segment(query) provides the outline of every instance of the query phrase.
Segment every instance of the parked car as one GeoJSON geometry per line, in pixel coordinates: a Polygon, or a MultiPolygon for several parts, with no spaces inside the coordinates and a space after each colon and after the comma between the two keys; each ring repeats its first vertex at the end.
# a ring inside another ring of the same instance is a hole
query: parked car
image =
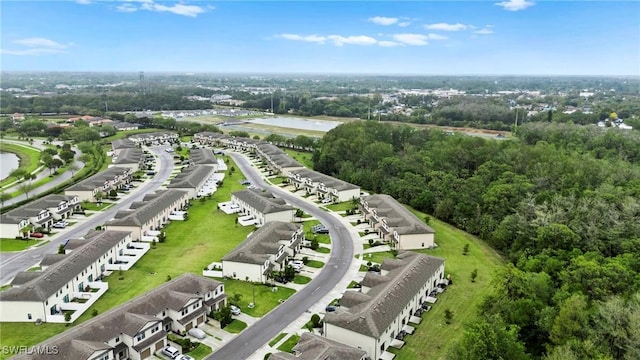
{"type": "Polygon", "coordinates": [[[189,328],[188,334],[198,339],[203,339],[206,337],[206,333],[202,330],[198,328],[191,328],[190,330],[189,328]]]}
{"type": "Polygon", "coordinates": [[[326,313],[327,312],[334,312],[338,309],[336,308],[338,307],[330,305],[325,308],[326,313]]]}
{"type": "Polygon", "coordinates": [[[182,355],[175,360],[195,360],[194,358],[188,355],[182,355]]]}
{"type": "Polygon", "coordinates": [[[241,313],[241,309],[234,305],[230,305],[230,308],[232,315],[240,315],[241,313]]]}
{"type": "Polygon", "coordinates": [[[35,238],[43,238],[44,236],[44,234],[43,233],[35,232],[30,234],[30,237],[35,238]]]}
{"type": "Polygon", "coordinates": [[[167,345],[167,346],[163,348],[162,353],[171,358],[171,359],[175,359],[179,356],[181,355],[178,349],[174,347],[167,345]]]}
{"type": "Polygon", "coordinates": [[[325,234],[329,233],[329,231],[327,227],[321,224],[314,226],[312,229],[313,232],[319,234],[325,234]]]}
{"type": "Polygon", "coordinates": [[[321,201],[323,204],[331,203],[332,201],[330,198],[326,198],[321,201]]]}
{"type": "Polygon", "coordinates": [[[304,266],[304,262],[301,260],[291,260],[290,262],[289,260],[289,265],[294,266],[304,266]]]}
{"type": "Polygon", "coordinates": [[[52,225],[53,228],[62,228],[62,229],[66,228],[67,225],[65,223],[59,222],[57,222],[52,225]]]}

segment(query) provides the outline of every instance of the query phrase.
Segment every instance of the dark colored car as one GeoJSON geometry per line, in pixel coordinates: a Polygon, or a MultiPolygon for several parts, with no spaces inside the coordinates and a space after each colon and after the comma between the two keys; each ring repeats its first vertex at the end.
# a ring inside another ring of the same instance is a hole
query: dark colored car
{"type": "Polygon", "coordinates": [[[43,233],[35,232],[30,234],[30,237],[35,238],[43,238],[44,236],[44,234],[43,233]]]}
{"type": "Polygon", "coordinates": [[[336,306],[332,306],[330,305],[325,308],[326,313],[327,312],[334,312],[338,309],[337,308],[336,306]]]}

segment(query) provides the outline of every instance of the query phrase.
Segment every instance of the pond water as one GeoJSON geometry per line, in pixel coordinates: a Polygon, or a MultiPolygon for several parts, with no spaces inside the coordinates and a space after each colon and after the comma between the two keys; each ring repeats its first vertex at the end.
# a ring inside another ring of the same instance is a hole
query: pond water
{"type": "Polygon", "coordinates": [[[343,123],[336,121],[322,120],[298,118],[286,117],[270,117],[268,118],[263,118],[248,120],[248,122],[267,125],[305,130],[328,132],[330,130],[343,123]]]}
{"type": "Polygon", "coordinates": [[[15,169],[19,167],[19,160],[18,156],[12,153],[6,152],[2,152],[0,155],[0,180],[4,179],[9,176],[10,173],[15,169]]]}

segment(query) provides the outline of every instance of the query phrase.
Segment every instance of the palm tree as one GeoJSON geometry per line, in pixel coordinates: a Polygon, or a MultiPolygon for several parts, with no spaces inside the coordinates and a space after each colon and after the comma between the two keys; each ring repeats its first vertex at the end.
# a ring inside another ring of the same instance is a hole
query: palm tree
{"type": "Polygon", "coordinates": [[[4,207],[4,202],[5,202],[10,199],[11,199],[11,195],[9,193],[1,192],[0,193],[0,207],[4,207]]]}
{"type": "Polygon", "coordinates": [[[29,193],[33,188],[32,184],[30,183],[23,183],[19,186],[19,190],[24,193],[25,193],[27,200],[29,197],[29,193]]]}
{"type": "Polygon", "coordinates": [[[71,165],[69,165],[68,169],[71,173],[73,178],[75,172],[78,170],[79,170],[79,166],[74,163],[71,163],[71,165]]]}

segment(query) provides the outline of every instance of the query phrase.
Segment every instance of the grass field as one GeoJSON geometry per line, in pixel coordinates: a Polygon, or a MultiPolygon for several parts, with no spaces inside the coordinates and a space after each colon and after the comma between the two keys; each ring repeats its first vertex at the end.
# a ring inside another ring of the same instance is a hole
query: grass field
{"type": "Polygon", "coordinates": [[[101,141],[104,144],[110,143],[115,140],[124,138],[134,134],[147,133],[153,132],[164,131],[163,129],[149,128],[145,129],[142,129],[126,131],[118,131],[115,135],[103,138],[101,141]]]}
{"type": "MultiPolygon", "coordinates": [[[[44,340],[60,333],[68,328],[64,324],[60,324],[44,323],[40,325],[36,325],[33,323],[14,323],[0,322],[0,343],[3,346],[32,346],[44,340]]],[[[12,355],[1,351],[0,354],[0,359],[7,359],[12,355]]]]}
{"type": "Polygon", "coordinates": [[[32,246],[36,245],[43,240],[30,239],[22,240],[6,238],[0,238],[0,252],[7,252],[20,251],[32,246]]]}
{"type": "MultiPolygon", "coordinates": [[[[19,157],[19,168],[29,173],[31,173],[39,167],[40,150],[32,147],[28,144],[20,145],[12,143],[2,142],[0,144],[0,151],[13,153],[19,157]]],[[[0,187],[3,187],[16,181],[17,179],[13,177],[8,177],[0,182],[0,187]]]]}
{"type": "Polygon", "coordinates": [[[238,280],[228,279],[216,279],[224,283],[225,287],[225,292],[230,299],[236,294],[241,294],[240,300],[236,305],[246,314],[253,317],[262,317],[272,309],[280,304],[280,300],[285,300],[294,294],[296,290],[282,287],[276,287],[278,291],[273,291],[273,287],[269,285],[257,284],[254,286],[252,283],[238,280]],[[254,308],[249,308],[248,303],[254,303],[254,308]],[[254,297],[254,290],[255,292],[255,300],[254,297]]]}
{"type": "Polygon", "coordinates": [[[226,326],[223,330],[234,334],[239,333],[247,327],[247,324],[239,320],[235,319],[234,319],[231,323],[226,326]]]}
{"type": "Polygon", "coordinates": [[[308,266],[312,268],[321,268],[325,265],[323,262],[316,260],[309,260],[306,264],[306,266],[308,266]]]}
{"type": "Polygon", "coordinates": [[[336,211],[344,211],[349,210],[353,208],[353,205],[351,201],[346,201],[346,202],[331,204],[324,207],[328,208],[329,210],[336,211]]]}
{"type": "Polygon", "coordinates": [[[293,283],[298,284],[306,284],[310,282],[311,280],[312,279],[306,276],[296,275],[293,280],[293,283]]]}
{"type": "MultiPolygon", "coordinates": [[[[450,348],[463,336],[463,324],[474,320],[477,316],[477,306],[485,296],[491,293],[492,289],[490,283],[497,270],[505,265],[497,253],[481,240],[447,224],[432,218],[429,224],[436,232],[436,241],[438,248],[431,250],[422,250],[418,251],[426,254],[444,258],[446,275],[450,274],[454,283],[443,293],[438,296],[438,302],[434,304],[432,310],[424,314],[422,323],[416,327],[416,332],[404,338],[406,344],[402,350],[390,350],[397,354],[396,359],[401,360],[428,359],[444,359],[450,348]],[[448,308],[454,312],[453,323],[446,325],[444,319],[444,310],[448,308]],[[478,269],[478,276],[474,284],[470,281],[470,274],[474,269],[478,269]],[[468,255],[462,255],[464,244],[469,244],[470,249],[468,255]]],[[[425,214],[409,209],[420,218],[424,218],[425,214]]]]}
{"type": "Polygon", "coordinates": [[[283,148],[282,147],[283,151],[306,167],[310,169],[313,169],[312,153],[307,152],[303,152],[291,149],[283,148]]]}
{"type": "Polygon", "coordinates": [[[293,347],[297,344],[300,338],[300,336],[294,334],[284,341],[278,348],[278,350],[285,352],[292,353],[292,351],[293,347]]]}
{"type": "Polygon", "coordinates": [[[203,359],[208,355],[212,353],[212,348],[202,343],[200,343],[195,349],[188,353],[188,355],[194,358],[195,360],[199,360],[203,359]]]}

